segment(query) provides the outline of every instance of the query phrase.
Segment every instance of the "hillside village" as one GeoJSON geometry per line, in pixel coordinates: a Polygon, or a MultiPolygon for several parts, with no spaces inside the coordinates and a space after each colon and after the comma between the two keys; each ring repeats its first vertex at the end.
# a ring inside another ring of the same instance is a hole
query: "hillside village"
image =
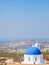
{"type": "MultiPolygon", "coordinates": [[[[9,52],[9,53],[14,52],[20,52],[18,53],[23,52],[27,49],[27,48],[35,44],[37,41],[19,41],[17,42],[10,42],[5,44],[4,42],[4,44],[0,44],[0,51],[9,52]]],[[[43,51],[44,50],[48,50],[49,52],[49,41],[38,41],[39,45],[40,45],[40,49],[43,51]]]]}

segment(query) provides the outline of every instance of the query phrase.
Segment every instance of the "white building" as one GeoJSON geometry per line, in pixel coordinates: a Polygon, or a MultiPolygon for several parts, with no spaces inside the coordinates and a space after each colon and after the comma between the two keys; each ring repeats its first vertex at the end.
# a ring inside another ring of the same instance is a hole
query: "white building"
{"type": "Polygon", "coordinates": [[[35,45],[27,49],[25,54],[24,55],[24,61],[20,63],[25,64],[45,64],[45,61],[43,59],[43,54],[41,52],[39,46],[38,48],[38,43],[35,44],[35,45]]]}

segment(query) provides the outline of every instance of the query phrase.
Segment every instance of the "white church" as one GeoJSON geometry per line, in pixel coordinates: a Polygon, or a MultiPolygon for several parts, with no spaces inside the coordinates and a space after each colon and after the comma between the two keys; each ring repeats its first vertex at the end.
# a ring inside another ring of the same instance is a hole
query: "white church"
{"type": "Polygon", "coordinates": [[[39,48],[38,43],[37,43],[33,46],[28,48],[25,53],[24,56],[24,61],[20,63],[23,64],[45,64],[46,62],[47,61],[43,60],[43,55],[40,50],[40,46],[39,48]]]}

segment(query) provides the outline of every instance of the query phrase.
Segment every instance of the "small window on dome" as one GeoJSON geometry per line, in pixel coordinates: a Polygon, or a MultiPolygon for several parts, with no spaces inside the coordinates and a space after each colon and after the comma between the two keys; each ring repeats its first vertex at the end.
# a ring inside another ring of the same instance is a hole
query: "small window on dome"
{"type": "Polygon", "coordinates": [[[28,61],[30,61],[30,57],[28,57],[28,61]]]}

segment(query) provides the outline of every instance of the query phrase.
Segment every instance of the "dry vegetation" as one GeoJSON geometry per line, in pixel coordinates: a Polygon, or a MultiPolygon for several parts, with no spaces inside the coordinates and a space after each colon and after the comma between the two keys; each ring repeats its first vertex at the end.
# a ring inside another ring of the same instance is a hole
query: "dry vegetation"
{"type": "MultiPolygon", "coordinates": [[[[2,60],[3,62],[7,59],[5,58],[13,58],[14,60],[14,62],[18,62],[21,63],[19,62],[23,61],[23,57],[24,53],[0,53],[0,57],[4,57],[4,59],[0,59],[0,63],[2,60]]],[[[43,65],[49,65],[49,52],[45,51],[47,52],[42,52],[43,54],[44,60],[48,61],[46,62],[48,63],[43,65]]],[[[19,65],[21,64],[6,64],[9,65],[19,65]]],[[[29,65],[33,65],[31,64],[29,64],[29,65]]],[[[22,65],[24,65],[23,63],[22,65]]],[[[25,65],[26,65],[26,64],[25,63],[25,65]]],[[[34,65],[35,65],[35,64],[34,63],[34,65]]],[[[27,64],[27,65],[28,65],[28,64],[27,64]]]]}
{"type": "Polygon", "coordinates": [[[47,51],[42,52],[43,54],[44,60],[45,60],[49,61],[49,52],[47,51]]]}

